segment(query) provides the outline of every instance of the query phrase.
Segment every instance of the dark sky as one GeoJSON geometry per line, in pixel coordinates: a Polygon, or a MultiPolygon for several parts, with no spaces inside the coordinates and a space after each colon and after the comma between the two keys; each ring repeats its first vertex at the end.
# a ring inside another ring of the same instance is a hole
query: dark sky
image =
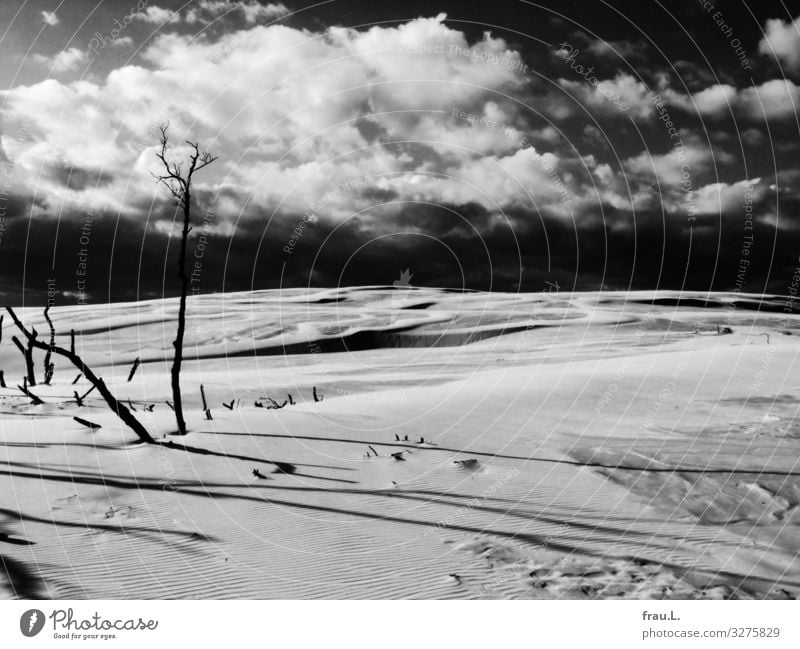
{"type": "Polygon", "coordinates": [[[177,294],[175,209],[166,190],[155,183],[157,124],[169,121],[173,160],[185,157],[184,139],[195,140],[220,158],[195,178],[194,223],[189,252],[197,291],[206,292],[278,287],[392,284],[408,268],[414,285],[510,291],[538,291],[557,281],[562,290],[656,288],[786,293],[800,261],[800,2],[685,1],[547,2],[386,2],[344,0],[278,3],[151,0],[77,1],[5,0],[0,7],[0,288],[8,304],[43,304],[49,291],[54,304],[144,299],[177,294]]]}

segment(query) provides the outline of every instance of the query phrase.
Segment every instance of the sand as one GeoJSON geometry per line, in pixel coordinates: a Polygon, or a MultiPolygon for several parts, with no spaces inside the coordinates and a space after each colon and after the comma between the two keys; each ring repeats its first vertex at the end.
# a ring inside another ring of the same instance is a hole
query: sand
{"type": "MultiPolygon", "coordinates": [[[[672,293],[493,294],[369,287],[328,290],[263,291],[191,297],[183,387],[189,435],[175,437],[168,374],[177,303],[173,300],[51,309],[61,342],[74,327],[79,350],[118,396],[129,401],[159,445],[142,445],[93,392],[79,408],[71,395],[91,387],[64,359],[57,359],[52,385],[32,388],[46,403],[36,406],[15,387],[24,372],[20,355],[10,342],[13,326],[5,317],[0,359],[9,388],[0,390],[0,596],[34,598],[796,598],[800,593],[800,424],[794,420],[800,403],[800,322],[776,296],[672,293]],[[205,420],[199,384],[204,386],[214,420],[205,420]],[[103,426],[92,431],[73,420],[75,415],[103,426]],[[281,404],[291,395],[293,404],[269,410],[267,396],[281,404]],[[143,361],[130,384],[127,375],[136,357],[143,361]]],[[[46,331],[40,308],[18,310],[26,323],[46,331]]]]}

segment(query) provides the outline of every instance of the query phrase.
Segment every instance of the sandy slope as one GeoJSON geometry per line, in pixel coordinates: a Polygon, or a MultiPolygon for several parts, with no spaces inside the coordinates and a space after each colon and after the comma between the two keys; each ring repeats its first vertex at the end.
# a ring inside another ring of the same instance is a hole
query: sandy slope
{"type": "MultiPolygon", "coordinates": [[[[783,314],[781,299],[750,296],[651,294],[511,295],[372,288],[235,294],[192,298],[185,385],[190,435],[173,438],[167,372],[175,315],[174,300],[52,310],[60,335],[75,327],[81,350],[118,394],[129,397],[152,434],[191,450],[140,445],[93,394],[83,409],[70,401],[77,372],[59,361],[53,385],[34,388],[47,404],[33,407],[13,386],[23,371],[6,317],[0,361],[10,388],[0,391],[0,567],[0,592],[9,597],[120,598],[326,597],[330,598],[621,597],[797,597],[800,592],[800,423],[794,421],[800,399],[800,319],[783,314]],[[276,411],[253,406],[267,396],[283,402],[289,393],[297,403],[276,411]],[[198,384],[206,385],[214,420],[203,419],[198,384]],[[94,433],[71,420],[75,414],[104,425],[94,433]],[[125,380],[135,357],[144,361],[132,383],[125,380]],[[717,335],[717,325],[731,327],[733,334],[717,335]],[[313,385],[325,398],[313,402],[313,385]]],[[[45,331],[40,312],[22,309],[26,321],[45,331]]]]}

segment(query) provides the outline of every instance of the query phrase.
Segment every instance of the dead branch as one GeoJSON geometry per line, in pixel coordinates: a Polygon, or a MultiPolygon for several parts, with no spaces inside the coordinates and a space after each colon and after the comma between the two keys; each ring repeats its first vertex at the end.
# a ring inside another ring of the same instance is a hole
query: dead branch
{"type": "Polygon", "coordinates": [[[130,382],[133,378],[140,364],[140,359],[141,358],[137,357],[134,362],[128,376],[127,382],[130,382]]]}
{"type": "Polygon", "coordinates": [[[200,389],[203,407],[204,412],[207,420],[213,420],[210,410],[207,405],[207,402],[203,384],[201,384],[200,389]]]}
{"type": "Polygon", "coordinates": [[[84,405],[84,401],[87,396],[97,387],[93,385],[89,390],[82,395],[79,395],[77,391],[74,391],[74,397],[78,406],[81,407],[84,405]]]}
{"type": "Polygon", "coordinates": [[[45,403],[41,398],[34,394],[28,389],[26,385],[21,386],[19,385],[16,387],[32,400],[33,405],[42,405],[45,403]]]}
{"type": "Polygon", "coordinates": [[[36,330],[32,329],[32,338],[28,339],[28,343],[26,347],[17,336],[12,336],[12,340],[24,357],[26,366],[26,379],[28,384],[32,386],[36,385],[34,364],[33,357],[33,349],[34,347],[31,341],[35,339],[37,334],[36,330]]]}
{"type": "Polygon", "coordinates": [[[82,373],[79,373],[71,383],[71,385],[75,385],[81,378],[83,376],[82,373]]]}
{"type": "Polygon", "coordinates": [[[86,420],[74,415],[73,420],[82,425],[94,430],[96,429],[100,429],[102,426],[93,422],[86,420]]]}
{"type": "MultiPolygon", "coordinates": [[[[155,443],[155,441],[141,423],[133,415],[128,408],[114,397],[102,379],[85,363],[83,359],[74,352],[74,330],[71,337],[72,348],[68,350],[57,345],[52,346],[52,353],[62,356],[68,360],[83,373],[92,385],[97,388],[111,410],[130,428],[134,431],[139,439],[147,443],[155,443]]],[[[17,328],[26,338],[30,346],[46,351],[51,347],[37,339],[35,330],[28,331],[10,306],[5,308],[8,312],[17,328]]]]}
{"type": "Polygon", "coordinates": [[[49,347],[45,355],[44,362],[44,385],[50,385],[54,371],[54,365],[51,361],[52,355],[52,348],[55,344],[55,328],[49,315],[50,305],[48,304],[44,311],[44,317],[50,329],[50,340],[49,347]]]}

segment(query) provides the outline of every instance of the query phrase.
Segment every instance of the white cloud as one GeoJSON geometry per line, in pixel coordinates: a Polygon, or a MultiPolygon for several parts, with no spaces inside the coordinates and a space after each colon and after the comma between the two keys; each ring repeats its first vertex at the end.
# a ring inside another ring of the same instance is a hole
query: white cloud
{"type": "Polygon", "coordinates": [[[169,9],[165,9],[154,5],[149,5],[144,11],[140,11],[132,14],[132,19],[151,24],[161,25],[165,24],[176,23],[180,21],[180,14],[169,9]]]}
{"type": "Polygon", "coordinates": [[[59,24],[61,20],[57,16],[55,12],[42,11],[41,13],[43,20],[47,25],[51,26],[55,26],[59,24]]]}
{"type": "Polygon", "coordinates": [[[112,42],[112,47],[121,48],[132,46],[134,42],[132,38],[127,36],[123,36],[125,37],[120,37],[116,39],[112,42]]]}
{"type": "MultiPolygon", "coordinates": [[[[615,170],[589,156],[557,153],[565,139],[554,126],[529,126],[530,113],[518,99],[533,91],[531,76],[479,57],[451,54],[449,50],[480,50],[510,60],[520,56],[502,39],[486,34],[477,42],[469,42],[465,34],[446,25],[445,16],[362,30],[336,28],[319,33],[277,24],[227,32],[214,41],[171,32],[159,35],[143,54],[142,64],[119,67],[102,79],[63,83],[53,80],[0,92],[1,114],[9,132],[24,121],[30,137],[23,147],[2,140],[3,150],[18,166],[21,177],[32,178],[43,204],[82,209],[106,207],[130,216],[147,214],[153,197],[166,198],[148,173],[156,168],[154,126],[169,119],[171,141],[198,140],[220,158],[198,178],[198,190],[225,190],[217,206],[222,220],[246,206],[257,206],[262,214],[302,214],[338,186],[351,186],[325,203],[326,215],[343,219],[380,201],[473,202],[492,210],[516,208],[542,210],[569,219],[605,204],[623,210],[658,204],[653,172],[670,192],[680,180],[680,163],[672,153],[632,158],[615,170]],[[49,169],[55,159],[62,165],[103,170],[110,181],[84,189],[66,188],[49,169]],[[641,183],[629,188],[626,173],[641,183]]],[[[608,81],[630,104],[629,110],[638,118],[652,110],[645,86],[631,77],[622,75],[608,81]]],[[[710,153],[696,146],[685,152],[697,173],[707,170],[710,153]]],[[[609,101],[581,84],[585,102],[609,101]]]]}
{"type": "Polygon", "coordinates": [[[235,17],[242,18],[248,24],[252,25],[262,21],[270,21],[289,14],[290,10],[283,3],[262,4],[256,0],[248,0],[244,2],[229,2],[225,0],[199,0],[185,13],[185,21],[189,24],[199,23],[207,25],[221,19],[235,17]]]}
{"type": "Polygon", "coordinates": [[[693,94],[689,97],[671,91],[665,95],[669,102],[686,110],[693,111],[705,116],[716,117],[727,115],[732,111],[736,116],[754,120],[776,120],[794,117],[800,108],[800,86],[787,79],[774,79],[765,82],[758,86],[737,89],[730,85],[718,84],[693,94]]]}
{"type": "Polygon", "coordinates": [[[759,43],[759,52],[782,62],[791,72],[800,72],[800,16],[792,22],[788,22],[781,19],[770,19],[766,21],[763,37],[759,43]]]}
{"type": "Polygon", "coordinates": [[[638,119],[645,119],[650,117],[655,109],[652,100],[653,93],[644,83],[627,74],[620,74],[612,79],[599,79],[592,74],[587,74],[584,80],[575,81],[562,79],[558,82],[561,87],[576,99],[588,107],[608,116],[628,116],[638,119]]]}
{"type": "Polygon", "coordinates": [[[34,55],[34,60],[42,64],[50,66],[53,73],[59,73],[70,72],[88,63],[88,56],[86,52],[78,48],[74,47],[62,51],[52,56],[34,55]]]}

